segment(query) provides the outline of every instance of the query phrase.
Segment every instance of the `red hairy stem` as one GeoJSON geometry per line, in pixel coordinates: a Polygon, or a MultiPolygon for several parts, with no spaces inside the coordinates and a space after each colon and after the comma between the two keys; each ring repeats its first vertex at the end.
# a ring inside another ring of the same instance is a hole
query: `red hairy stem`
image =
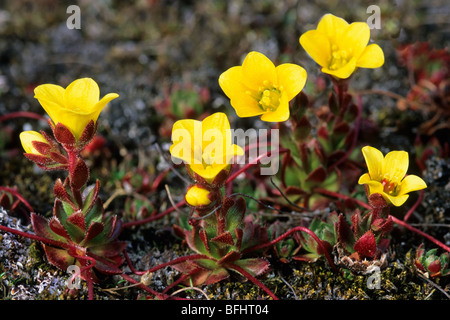
{"type": "Polygon", "coordinates": [[[355,121],[355,125],[354,129],[355,131],[350,148],[347,151],[342,158],[341,158],[336,162],[329,167],[328,170],[330,170],[338,166],[349,158],[351,154],[356,146],[358,139],[357,139],[359,134],[360,128],[361,119],[362,107],[362,99],[360,95],[358,95],[358,101],[357,108],[358,112],[355,121]]]}
{"type": "Polygon", "coordinates": [[[161,218],[170,213],[174,211],[178,208],[186,204],[186,203],[185,199],[184,199],[177,203],[175,207],[173,206],[169,208],[163,212],[162,213],[153,215],[153,214],[149,217],[141,220],[135,221],[131,221],[123,224],[121,228],[127,228],[144,224],[161,218]]]}
{"type": "Polygon", "coordinates": [[[136,271],[135,273],[138,275],[142,275],[148,272],[156,272],[156,271],[165,267],[173,265],[187,261],[191,260],[204,259],[215,260],[205,255],[199,254],[195,254],[193,255],[187,256],[183,256],[175,259],[166,263],[161,264],[154,267],[148,270],[144,271],[136,271]]]}
{"type": "Polygon", "coordinates": [[[39,120],[46,121],[48,120],[43,116],[32,112],[22,111],[17,111],[19,112],[14,112],[1,116],[0,117],[0,122],[16,118],[18,118],[22,117],[27,118],[39,120]]]}
{"type": "Polygon", "coordinates": [[[155,191],[157,189],[161,182],[168,173],[170,172],[171,168],[168,168],[165,170],[157,176],[153,182],[151,187],[150,192],[155,191]]]}
{"type": "Polygon", "coordinates": [[[416,202],[415,203],[408,211],[405,215],[403,219],[405,222],[409,219],[412,214],[422,201],[424,197],[424,190],[420,190],[419,196],[416,202]]]}
{"type": "MultiPolygon", "coordinates": [[[[409,230],[414,232],[422,236],[443,249],[450,252],[450,248],[443,243],[436,239],[430,235],[423,232],[417,229],[405,222],[391,215],[389,215],[393,221],[393,222],[406,228],[409,230]]],[[[369,210],[373,208],[368,204],[345,195],[319,188],[316,188],[315,191],[323,194],[343,199],[345,200],[350,199],[354,201],[365,208],[369,210]]]]}
{"type": "Polygon", "coordinates": [[[69,244],[39,236],[25,232],[20,231],[15,229],[0,225],[0,230],[14,234],[27,238],[37,241],[39,241],[45,244],[46,244],[62,248],[63,249],[76,249],[78,248],[74,246],[69,244]]]}
{"type": "MultiPolygon", "coordinates": [[[[272,152],[270,151],[268,151],[268,152],[259,156],[255,159],[244,166],[234,173],[227,179],[226,184],[230,183],[231,182],[238,176],[243,172],[254,166],[258,165],[258,162],[262,159],[266,157],[270,157],[270,156],[272,152]]],[[[289,152],[289,150],[287,149],[279,149],[278,152],[279,154],[289,152]]]]}
{"type": "Polygon", "coordinates": [[[127,264],[129,267],[132,273],[137,274],[139,274],[139,271],[136,270],[132,264],[127,252],[125,251],[127,250],[123,250],[122,252],[126,260],[127,264]]]}
{"type": "Polygon", "coordinates": [[[372,209],[372,207],[368,204],[359,200],[358,200],[346,195],[331,191],[321,188],[314,188],[314,190],[312,191],[319,193],[323,195],[329,196],[346,200],[351,200],[363,207],[367,209],[372,209]]]}
{"type": "Polygon", "coordinates": [[[181,283],[200,270],[199,268],[198,268],[186,274],[181,275],[178,279],[164,289],[162,293],[164,294],[168,292],[171,289],[177,285],[181,283]]]}
{"type": "MultiPolygon", "coordinates": [[[[72,175],[74,173],[78,158],[78,153],[71,150],[66,150],[69,160],[69,177],[71,181],[74,179],[72,175]]],[[[71,189],[74,197],[80,209],[83,207],[83,203],[81,191],[79,189],[75,188],[72,187],[71,189]]]]}
{"type": "Polygon", "coordinates": [[[0,191],[4,191],[10,193],[19,199],[30,211],[30,212],[34,212],[33,208],[31,206],[21,195],[21,194],[14,190],[14,189],[6,187],[0,187],[0,191]]]}
{"type": "Polygon", "coordinates": [[[335,91],[338,97],[338,103],[340,108],[342,108],[344,98],[345,94],[348,90],[348,79],[336,79],[335,77],[331,76],[330,77],[333,83],[335,91]]]}
{"type": "Polygon", "coordinates": [[[77,259],[82,260],[87,260],[91,262],[91,264],[85,266],[80,269],[80,274],[81,274],[86,271],[95,267],[97,261],[94,258],[87,255],[82,256],[78,255],[71,254],[71,256],[77,259]]]}
{"type": "Polygon", "coordinates": [[[93,286],[93,282],[90,280],[85,281],[87,282],[88,288],[88,300],[93,300],[94,298],[93,286]]]}
{"type": "Polygon", "coordinates": [[[242,254],[245,254],[249,252],[259,250],[273,245],[289,236],[293,233],[298,232],[304,232],[309,234],[317,243],[321,250],[324,254],[328,262],[332,268],[333,268],[336,272],[337,268],[333,262],[328,252],[322,242],[319,238],[314,232],[307,228],[301,226],[297,226],[289,230],[288,231],[277,238],[269,242],[259,245],[254,246],[244,250],[242,254]]]}
{"type": "MultiPolygon", "coordinates": [[[[167,295],[159,293],[142,283],[125,274],[126,273],[123,273],[119,275],[126,280],[134,284],[139,284],[138,287],[161,299],[167,299],[171,297],[167,295]]],[[[104,259],[98,259],[101,258],[95,255],[96,254],[89,253],[89,255],[99,260],[103,260],[101,262],[107,265],[113,267],[117,267],[104,259]]],[[[148,272],[153,272],[150,270],[145,272],[141,272],[137,271],[133,268],[132,267],[133,273],[134,273],[138,275],[142,275],[148,272]]],[[[128,256],[124,249],[123,254],[124,252],[126,259],[128,256]]]]}
{"type": "Polygon", "coordinates": [[[426,233],[422,231],[415,228],[404,221],[401,220],[395,217],[390,215],[390,216],[394,223],[395,223],[402,226],[403,227],[420,235],[427,239],[436,245],[440,247],[448,252],[450,252],[450,247],[447,246],[433,237],[426,233]]]}
{"type": "MultiPolygon", "coordinates": [[[[82,274],[86,271],[93,268],[96,264],[96,260],[93,258],[88,256],[70,255],[73,257],[80,260],[88,260],[92,263],[88,265],[87,265],[80,269],[80,274],[82,274]]],[[[88,289],[88,300],[94,300],[93,284],[92,280],[87,276],[85,278],[86,283],[87,281],[88,289]]]]}
{"type": "Polygon", "coordinates": [[[120,276],[129,282],[134,283],[132,284],[137,284],[138,287],[146,291],[159,299],[160,299],[164,300],[169,298],[171,297],[165,294],[162,294],[154,290],[142,283],[123,273],[120,276]]]}
{"type": "Polygon", "coordinates": [[[234,264],[229,264],[226,266],[242,274],[256,285],[266,292],[271,298],[275,300],[279,300],[272,291],[267,288],[263,283],[253,276],[251,274],[241,267],[234,264]]]}

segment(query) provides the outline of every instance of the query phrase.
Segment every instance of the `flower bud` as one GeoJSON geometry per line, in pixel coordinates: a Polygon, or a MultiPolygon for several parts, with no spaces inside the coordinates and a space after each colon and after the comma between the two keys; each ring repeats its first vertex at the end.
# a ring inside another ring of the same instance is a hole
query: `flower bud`
{"type": "Polygon", "coordinates": [[[201,187],[194,185],[193,187],[189,188],[189,189],[186,194],[185,198],[187,203],[192,206],[195,207],[202,206],[206,206],[210,204],[211,202],[210,195],[210,191],[201,187]]]}
{"type": "Polygon", "coordinates": [[[23,147],[26,153],[33,154],[41,155],[41,154],[45,153],[44,150],[50,150],[51,147],[48,142],[44,137],[43,135],[35,131],[25,131],[20,133],[20,139],[23,147]],[[47,145],[48,147],[44,146],[47,145]]]}

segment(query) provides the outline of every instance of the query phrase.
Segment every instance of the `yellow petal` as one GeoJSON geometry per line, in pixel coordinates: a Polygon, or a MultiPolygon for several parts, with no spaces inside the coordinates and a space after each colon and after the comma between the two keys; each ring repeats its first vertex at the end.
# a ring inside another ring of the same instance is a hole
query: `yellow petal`
{"type": "Polygon", "coordinates": [[[407,152],[403,151],[391,151],[385,156],[384,163],[384,172],[385,178],[388,178],[391,182],[395,182],[399,183],[405,176],[409,166],[409,157],[407,152]]]}
{"type": "Polygon", "coordinates": [[[230,130],[230,124],[228,118],[226,114],[221,112],[217,112],[205,118],[202,122],[202,131],[203,133],[208,130],[213,129],[217,129],[220,131],[225,133],[228,130],[230,130]]]}
{"type": "Polygon", "coordinates": [[[245,92],[247,89],[244,84],[242,70],[242,66],[236,66],[231,68],[230,68],[221,74],[218,81],[220,86],[224,92],[228,97],[232,97],[235,93],[240,92],[245,92]]]}
{"type": "Polygon", "coordinates": [[[342,50],[346,50],[351,49],[351,56],[356,57],[354,58],[359,58],[362,53],[366,47],[369,41],[370,37],[370,29],[367,23],[359,22],[354,22],[348,27],[342,35],[342,37],[339,41],[339,46],[342,50]]]}
{"type": "Polygon", "coordinates": [[[230,104],[235,110],[239,117],[250,117],[259,115],[263,113],[263,111],[260,107],[255,97],[257,94],[254,90],[247,87],[244,83],[242,71],[242,66],[237,66],[229,69],[220,75],[219,80],[219,85],[230,100],[230,104]]]}
{"type": "Polygon", "coordinates": [[[19,137],[22,145],[26,153],[36,154],[40,154],[33,146],[32,142],[35,141],[43,142],[48,144],[47,140],[45,139],[43,135],[35,131],[25,131],[20,133],[19,137]]]}
{"type": "Polygon", "coordinates": [[[194,158],[192,149],[192,145],[188,142],[187,143],[185,138],[181,138],[180,140],[177,140],[171,145],[169,150],[172,157],[172,161],[177,164],[182,164],[174,160],[174,158],[179,159],[189,164],[194,162],[193,158],[194,158]]]}
{"type": "Polygon", "coordinates": [[[258,52],[253,51],[248,54],[244,60],[242,67],[242,71],[245,82],[247,86],[255,90],[259,90],[260,87],[265,86],[264,83],[266,81],[270,84],[277,84],[277,76],[275,67],[271,60],[264,55],[258,52]]]}
{"type": "Polygon", "coordinates": [[[191,187],[186,194],[185,198],[188,204],[192,206],[203,206],[208,205],[212,202],[211,201],[208,196],[209,196],[210,192],[207,190],[203,188],[199,187],[195,185],[195,186],[191,187]]]}
{"type": "Polygon", "coordinates": [[[231,164],[236,163],[234,159],[236,156],[240,156],[244,155],[244,150],[239,146],[235,144],[227,146],[225,157],[223,163],[226,164],[231,164]]]}
{"type": "Polygon", "coordinates": [[[93,112],[93,108],[99,100],[100,93],[99,88],[97,84],[93,79],[87,78],[82,78],[74,81],[66,88],[64,96],[64,100],[66,108],[70,109],[78,113],[89,113],[93,112]]]}
{"type": "Polygon", "coordinates": [[[232,148],[233,152],[233,156],[240,156],[244,155],[244,150],[239,146],[235,144],[233,144],[233,150],[232,148]]]}
{"type": "Polygon", "coordinates": [[[400,188],[398,195],[403,195],[408,193],[414,191],[420,190],[426,188],[427,186],[424,180],[423,180],[419,177],[415,175],[409,175],[405,177],[401,183],[400,188]]]}
{"type": "Polygon", "coordinates": [[[230,103],[237,115],[237,116],[242,118],[249,117],[258,116],[264,113],[264,109],[263,111],[256,100],[247,95],[244,94],[239,97],[230,100],[230,103]]]}
{"type": "Polygon", "coordinates": [[[188,166],[191,168],[192,172],[193,171],[202,177],[209,182],[212,182],[217,175],[223,170],[227,169],[230,165],[228,164],[218,164],[205,166],[201,164],[192,164],[188,166]]]}
{"type": "Polygon", "coordinates": [[[382,195],[386,201],[387,201],[398,207],[404,204],[408,198],[410,196],[408,195],[394,196],[387,194],[383,192],[382,195]]]}
{"type": "Polygon", "coordinates": [[[383,189],[383,185],[379,182],[375,180],[370,180],[365,183],[369,188],[369,194],[380,193],[380,194],[384,193],[383,189]]]}
{"type": "Polygon", "coordinates": [[[37,86],[34,90],[36,100],[37,99],[41,99],[45,100],[50,101],[63,107],[64,103],[64,102],[63,98],[65,90],[63,87],[57,85],[51,84],[44,84],[37,86]]]}
{"type": "Polygon", "coordinates": [[[326,35],[331,39],[338,39],[345,31],[348,28],[349,24],[343,19],[339,17],[337,17],[331,14],[325,14],[321,19],[317,27],[317,31],[318,31],[326,35]]]}
{"type": "Polygon", "coordinates": [[[98,117],[98,112],[93,112],[85,114],[80,114],[63,108],[60,112],[61,116],[61,123],[65,125],[73,134],[77,140],[80,138],[82,133],[90,121],[92,120],[96,121],[98,117]]]}
{"type": "Polygon", "coordinates": [[[377,150],[377,149],[370,146],[366,146],[362,148],[362,152],[365,159],[366,164],[368,168],[369,173],[371,180],[381,181],[382,179],[383,167],[384,161],[384,157],[381,151],[377,150]]]}
{"type": "Polygon", "coordinates": [[[205,118],[202,122],[202,149],[204,153],[207,148],[214,151],[215,154],[214,159],[223,161],[226,150],[227,145],[231,145],[231,136],[230,125],[226,114],[219,112],[217,112],[205,118]]]}
{"type": "Polygon", "coordinates": [[[384,63],[384,54],[381,48],[376,44],[371,44],[366,47],[357,61],[357,67],[366,68],[376,68],[381,67],[384,63]]]}
{"type": "Polygon", "coordinates": [[[330,69],[327,67],[322,68],[321,71],[328,74],[332,75],[340,79],[346,79],[350,77],[355,70],[356,68],[356,58],[352,58],[349,62],[340,68],[335,70],[330,69]]]}
{"type": "Polygon", "coordinates": [[[360,178],[359,177],[358,184],[366,184],[370,182],[371,180],[370,175],[367,173],[363,174],[360,178]]]}
{"type": "Polygon", "coordinates": [[[282,122],[288,120],[290,115],[289,104],[289,102],[285,93],[284,94],[282,93],[279,106],[278,107],[275,111],[271,112],[269,111],[265,113],[261,116],[261,120],[263,121],[270,122],[282,122]]]}
{"type": "Polygon", "coordinates": [[[276,68],[280,89],[287,93],[287,98],[290,102],[303,88],[306,82],[307,74],[305,69],[300,66],[293,64],[288,63],[277,66],[276,68]]]}
{"type": "Polygon", "coordinates": [[[35,97],[40,103],[46,112],[56,125],[59,121],[59,109],[64,108],[64,95],[65,89],[60,86],[52,84],[44,84],[40,85],[34,89],[35,97]]]}
{"type": "Polygon", "coordinates": [[[172,140],[173,144],[170,148],[171,155],[176,158],[181,159],[189,164],[193,164],[196,159],[201,165],[202,153],[202,124],[199,120],[186,119],[175,121],[172,130],[172,140]]]}
{"type": "Polygon", "coordinates": [[[120,96],[116,93],[110,93],[106,95],[101,99],[101,100],[97,102],[93,108],[96,112],[96,114],[92,120],[94,120],[94,122],[96,122],[100,113],[108,103],[120,96]]]}
{"type": "Polygon", "coordinates": [[[331,45],[328,37],[323,33],[319,31],[315,30],[310,30],[303,34],[300,38],[300,43],[304,49],[311,57],[314,60],[322,67],[327,67],[331,59],[331,45]]]}

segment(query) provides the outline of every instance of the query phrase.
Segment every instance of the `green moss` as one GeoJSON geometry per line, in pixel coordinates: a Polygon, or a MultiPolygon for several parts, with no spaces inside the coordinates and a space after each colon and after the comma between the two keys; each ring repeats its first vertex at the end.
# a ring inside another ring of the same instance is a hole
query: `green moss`
{"type": "Polygon", "coordinates": [[[29,262],[29,267],[38,266],[40,267],[43,264],[47,265],[47,263],[43,258],[43,251],[41,246],[38,242],[32,241],[29,247],[29,252],[28,254],[30,259],[29,262]]]}

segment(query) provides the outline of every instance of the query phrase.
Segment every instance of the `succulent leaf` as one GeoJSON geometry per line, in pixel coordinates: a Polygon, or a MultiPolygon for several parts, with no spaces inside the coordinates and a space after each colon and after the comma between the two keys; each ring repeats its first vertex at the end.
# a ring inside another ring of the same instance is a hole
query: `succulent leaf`
{"type": "Polygon", "coordinates": [[[217,263],[219,265],[223,265],[237,260],[241,258],[241,254],[239,252],[232,250],[222,257],[217,263]]]}
{"type": "Polygon", "coordinates": [[[86,126],[82,132],[82,133],[79,139],[78,143],[82,145],[87,145],[93,138],[97,130],[97,124],[96,122],[95,124],[93,120],[90,120],[90,121],[86,126]]]}
{"type": "Polygon", "coordinates": [[[228,231],[225,232],[210,240],[222,245],[226,245],[230,246],[234,245],[234,240],[230,232],[228,231]]]}
{"type": "Polygon", "coordinates": [[[55,183],[53,190],[54,194],[55,194],[56,198],[60,199],[61,201],[66,203],[70,205],[74,208],[76,207],[72,199],[62,182],[61,179],[58,178],[55,183]]]}
{"type": "Polygon", "coordinates": [[[54,216],[50,219],[49,223],[49,227],[53,230],[52,231],[61,236],[67,239],[71,238],[70,237],[70,236],[62,224],[61,224],[56,216],[54,216]]]}
{"type": "Polygon", "coordinates": [[[361,256],[368,257],[372,258],[375,255],[377,248],[375,237],[373,233],[369,230],[361,237],[357,240],[354,246],[354,250],[361,256]]]}
{"type": "Polygon", "coordinates": [[[66,239],[57,234],[50,228],[49,223],[47,219],[41,216],[34,213],[32,213],[31,216],[31,221],[33,228],[34,232],[39,236],[58,241],[66,242],[66,239]]]}
{"type": "Polygon", "coordinates": [[[307,177],[305,181],[310,182],[317,183],[321,184],[320,183],[324,182],[327,176],[327,175],[326,171],[322,165],[311,172],[307,177]]]}
{"type": "Polygon", "coordinates": [[[82,246],[86,246],[88,247],[91,241],[97,237],[104,229],[104,225],[101,223],[97,222],[93,222],[89,227],[82,242],[81,243],[82,246]]]}
{"type": "Polygon", "coordinates": [[[76,142],[76,140],[74,136],[70,130],[65,126],[61,123],[57,123],[54,127],[53,132],[54,136],[58,142],[65,146],[69,147],[73,146],[76,142]]]}
{"type": "Polygon", "coordinates": [[[348,252],[352,252],[355,241],[352,231],[344,215],[342,214],[340,215],[339,216],[339,220],[337,224],[337,234],[338,240],[344,247],[348,252]]]}
{"type": "Polygon", "coordinates": [[[75,258],[74,258],[69,254],[67,250],[62,249],[58,249],[47,245],[43,245],[46,255],[50,263],[61,269],[65,271],[69,266],[74,264],[75,258]]]}
{"type": "Polygon", "coordinates": [[[66,220],[66,225],[69,233],[73,241],[77,242],[75,243],[80,243],[83,239],[85,235],[86,229],[85,218],[81,210],[79,210],[70,215],[66,220]]]}
{"type": "Polygon", "coordinates": [[[270,263],[266,260],[262,258],[250,258],[246,259],[241,259],[234,262],[234,264],[240,266],[252,275],[256,277],[261,275],[265,273],[269,270],[270,266],[270,263]]]}
{"type": "Polygon", "coordinates": [[[75,166],[70,174],[70,180],[72,188],[79,190],[86,184],[89,178],[89,170],[85,162],[80,158],[78,158],[75,166]]]}

